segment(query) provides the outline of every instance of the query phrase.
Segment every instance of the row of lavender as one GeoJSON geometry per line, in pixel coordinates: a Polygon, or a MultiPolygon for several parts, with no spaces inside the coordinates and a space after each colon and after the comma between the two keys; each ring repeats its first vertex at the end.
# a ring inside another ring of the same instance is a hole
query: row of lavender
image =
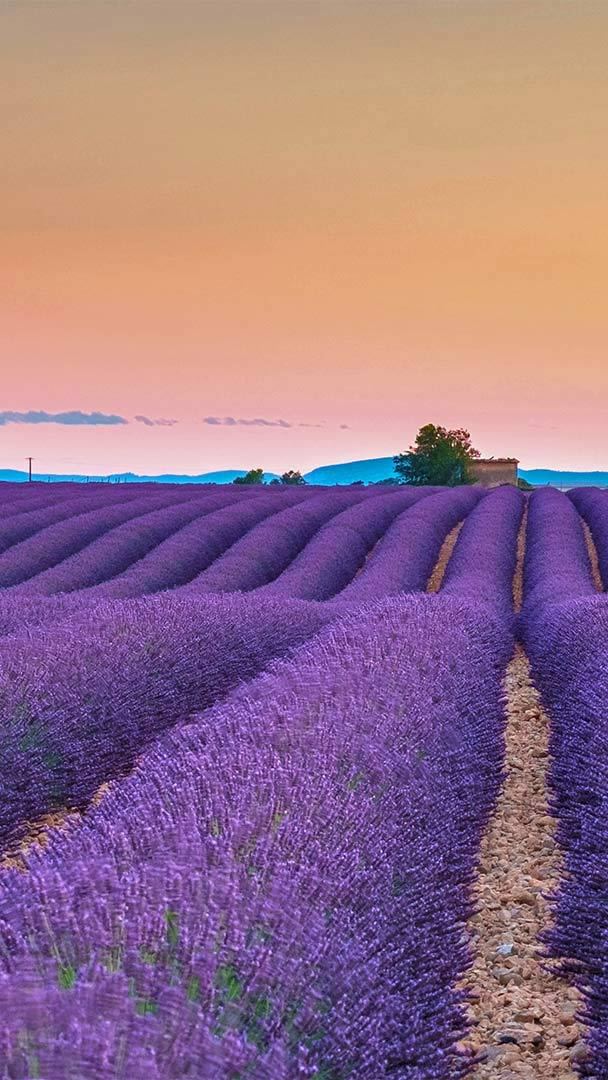
{"type": "Polygon", "coordinates": [[[584,1019],[588,1028],[588,1059],[578,1065],[581,1076],[608,1077],[608,603],[595,568],[588,530],[596,550],[602,581],[608,581],[608,493],[580,488],[566,496],[554,490],[532,494],[530,501],[525,598],[520,630],[531,660],[534,677],[551,718],[550,775],[552,809],[558,819],[558,840],[565,853],[565,872],[555,904],[555,924],[546,941],[550,954],[559,961],[564,974],[578,984],[585,1000],[584,1019]]]}
{"type": "MultiPolygon", "coordinates": [[[[175,492],[176,505],[142,512],[141,500],[78,514],[32,534],[0,555],[0,572],[14,585],[0,589],[0,636],[89,612],[102,601],[169,591],[174,595],[194,596],[237,591],[278,598],[337,599],[350,604],[400,592],[423,590],[446,535],[482,498],[479,490],[463,489],[434,494],[426,489],[362,497],[361,490],[349,489],[302,496],[299,492],[239,497],[211,491],[185,501],[175,492]],[[83,542],[89,529],[102,531],[95,541],[83,542]],[[57,561],[60,551],[79,549],[57,561]],[[117,511],[128,519],[116,525],[117,511]],[[16,583],[27,571],[34,575],[16,583]]],[[[8,517],[4,524],[5,536],[29,513],[8,517]]]]}
{"type": "Polygon", "coordinates": [[[85,805],[101,780],[121,774],[141,753],[138,769],[85,815],[83,826],[59,837],[44,854],[29,857],[29,875],[5,870],[0,895],[2,953],[0,1054],[11,1077],[262,1077],[395,1075],[411,1078],[458,1077],[466,1068],[452,1048],[463,1028],[460,994],[453,988],[468,959],[463,933],[478,840],[496,794],[502,757],[501,680],[511,649],[512,578],[523,497],[508,489],[484,498],[470,492],[416,502],[404,513],[392,495],[377,506],[393,519],[354,582],[373,572],[374,594],[423,586],[446,531],[469,511],[439,596],[395,599],[359,608],[355,601],[312,604],[262,592],[247,597],[176,595],[64,610],[64,622],[7,638],[0,651],[3,722],[10,731],[3,768],[3,842],[15,842],[24,822],[57,805],[85,805]],[[218,700],[287,647],[310,636],[311,643],[252,683],[244,683],[223,703],[192,717],[192,708],[218,700]],[[416,530],[402,527],[408,514],[416,514],[416,530]],[[399,567],[399,540],[408,555],[399,567]]]}
{"type": "Polygon", "coordinates": [[[13,848],[34,821],[53,811],[85,809],[102,783],[123,776],[149,742],[197,709],[214,704],[240,683],[253,677],[271,660],[317,633],[330,619],[323,606],[240,597],[180,598],[170,596],[101,604],[24,634],[15,634],[0,643],[0,851],[13,848]]]}
{"type": "MultiPolygon", "coordinates": [[[[30,824],[51,811],[85,808],[102,782],[122,776],[150,741],[194,709],[208,706],[339,614],[345,605],[306,605],[293,600],[292,595],[332,596],[355,573],[355,592],[373,597],[400,591],[423,590],[446,532],[479,500],[479,493],[466,490],[437,495],[405,491],[366,498],[355,489],[309,496],[304,503],[300,492],[240,494],[205,491],[184,499],[183,489],[159,495],[157,490],[121,500],[107,490],[93,492],[77,498],[80,513],[73,515],[75,495],[63,499],[68,519],[34,532],[24,545],[31,559],[47,559],[53,543],[75,542],[89,528],[116,526],[77,554],[0,596],[0,723],[0,850],[13,847],[30,824]],[[133,554],[133,540],[143,541],[142,521],[158,520],[164,530],[177,514],[195,519],[103,587],[44,597],[27,586],[62,579],[75,568],[108,567],[122,537],[133,554]],[[159,566],[192,577],[194,540],[197,560],[206,547],[206,562],[227,546],[226,556],[217,558],[207,576],[203,570],[190,586],[146,600],[111,601],[105,598],[162,585],[159,566]],[[206,591],[220,592],[222,571],[227,590],[275,579],[247,597],[204,596],[206,591]],[[150,500],[168,499],[173,505],[149,511],[150,500]],[[357,570],[370,547],[375,547],[365,566],[357,570]],[[254,522],[241,541],[229,542],[254,522]],[[117,512],[128,520],[117,527],[117,512]],[[99,508],[100,499],[113,504],[99,508]]],[[[19,513],[5,515],[5,536],[32,516],[23,497],[19,513]]]]}
{"type": "MultiPolygon", "coordinates": [[[[216,703],[237,684],[251,678],[271,660],[314,635],[326,623],[358,605],[348,594],[365,595],[369,576],[377,596],[424,589],[444,533],[470,503],[470,493],[456,492],[449,498],[431,495],[397,518],[353,584],[332,603],[310,604],[282,595],[278,587],[245,595],[205,596],[189,590],[175,590],[157,597],[83,604],[81,596],[58,598],[51,614],[37,598],[14,597],[0,609],[7,630],[37,618],[40,625],[8,634],[0,643],[0,849],[13,848],[30,824],[51,811],[86,807],[101,783],[124,775],[151,740],[196,709],[216,703]],[[400,565],[395,556],[395,542],[400,538],[405,554],[400,565]],[[415,526],[402,527],[409,515],[416,516],[415,526]]],[[[467,518],[445,579],[444,593],[474,602],[491,604],[504,619],[510,612],[517,532],[525,500],[519,492],[506,489],[482,500],[467,518]]],[[[403,500],[393,495],[375,500],[380,520],[401,508],[403,500]]],[[[332,524],[316,538],[327,536],[326,551],[339,546],[332,524]]],[[[355,505],[346,515],[359,514],[366,506],[355,505]]],[[[316,565],[338,567],[333,559],[316,565]]],[[[314,561],[306,559],[312,578],[314,561]]]]}
{"type": "Polygon", "coordinates": [[[351,489],[244,493],[238,490],[168,491],[126,492],[124,500],[105,492],[59,498],[55,504],[28,510],[6,502],[0,533],[0,589],[20,598],[86,590],[87,601],[143,595],[168,589],[187,588],[187,592],[204,593],[266,589],[281,596],[325,600],[349,586],[365,566],[365,583],[358,582],[351,599],[376,598],[376,578],[386,579],[388,564],[393,564],[390,592],[419,587],[417,579],[408,587],[408,573],[400,568],[424,551],[431,568],[446,532],[476,504],[483,492],[468,489],[433,495],[433,488],[388,492],[351,489]]]}
{"type": "MultiPolygon", "coordinates": [[[[218,544],[211,558],[222,552],[221,540],[230,544],[246,530],[273,511],[314,497],[312,491],[293,489],[270,496],[263,492],[213,488],[160,490],[156,487],[145,491],[124,489],[120,496],[109,488],[85,497],[79,492],[41,509],[5,513],[0,533],[0,587],[19,586],[42,593],[82,588],[115,576],[156,549],[169,539],[186,531],[184,547],[196,547],[197,528],[210,520],[218,536],[218,544]],[[39,589],[34,583],[40,577],[39,589]]],[[[199,571],[195,561],[194,573],[199,571]]]]}
{"type": "MultiPolygon", "coordinates": [[[[151,1076],[330,1078],[394,1075],[414,1080],[460,1076],[467,1068],[453,1048],[463,1028],[460,994],[453,989],[468,960],[463,932],[478,840],[497,793],[502,761],[501,679],[512,648],[513,592],[517,539],[526,500],[513,488],[483,496],[470,490],[435,495],[404,492],[374,495],[375,515],[357,492],[342,492],[343,506],[326,517],[313,499],[265,516],[206,571],[169,597],[104,601],[104,588],[47,600],[64,613],[55,625],[8,638],[0,648],[1,709],[12,733],[0,774],[8,780],[3,842],[14,843],[24,822],[57,805],[85,806],[101,780],[122,775],[140,755],[138,769],[43,855],[30,855],[28,877],[11,870],[2,874],[0,1001],[7,1017],[0,1034],[0,1059],[13,1077],[151,1076]],[[465,518],[438,597],[404,597],[360,607],[361,601],[424,588],[445,534],[465,518]],[[312,641],[252,683],[243,683],[275,656],[309,637],[312,641]],[[199,595],[231,590],[258,574],[249,596],[199,595]],[[298,515],[309,509],[308,543],[297,536],[298,515]],[[293,600],[310,581],[316,604],[293,600]],[[191,710],[219,701],[237,684],[229,699],[194,716],[191,710]]],[[[550,610],[560,624],[568,604],[596,602],[581,520],[567,497],[545,491],[531,498],[522,631],[530,642],[550,610]],[[565,573],[550,573],[567,551],[565,573]]],[[[33,603],[26,590],[13,591],[7,606],[33,603]]],[[[573,894],[569,911],[580,914],[581,897],[573,894]]]]}
{"type": "MultiPolygon", "coordinates": [[[[226,701],[178,724],[143,755],[135,772],[115,787],[73,830],[58,834],[46,852],[28,856],[29,874],[5,869],[0,894],[0,1053],[7,1076],[70,1080],[85,1077],[168,1078],[369,1078],[388,1074],[413,1080],[461,1076],[466,1067],[452,1047],[464,1027],[461,996],[454,987],[469,958],[463,932],[479,839],[500,783],[502,714],[501,683],[513,642],[501,610],[469,599],[470,573],[455,565],[451,592],[463,594],[393,598],[338,620],[257,679],[236,689],[226,701]]],[[[493,550],[495,522],[471,516],[463,546],[477,540],[488,553],[493,550]]],[[[509,590],[504,565],[495,565],[497,588],[509,590]]],[[[511,506],[510,528],[522,507],[511,506]]]]}

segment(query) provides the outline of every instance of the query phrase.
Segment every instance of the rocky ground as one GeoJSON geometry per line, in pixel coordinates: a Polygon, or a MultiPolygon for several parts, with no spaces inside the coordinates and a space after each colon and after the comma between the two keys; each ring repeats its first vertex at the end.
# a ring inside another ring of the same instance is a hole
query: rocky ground
{"type": "MultiPolygon", "coordinates": [[[[65,828],[70,824],[74,824],[82,819],[82,814],[77,810],[69,810],[65,809],[47,814],[36,821],[28,824],[25,834],[19,842],[0,856],[0,870],[9,868],[21,870],[27,869],[24,857],[30,847],[37,845],[43,847],[47,844],[50,836],[54,830],[65,828]]],[[[104,782],[100,786],[93,797],[90,805],[97,805],[110,789],[110,784],[104,782]]]]}
{"type": "MultiPolygon", "coordinates": [[[[503,1079],[573,1080],[577,1074],[574,1068],[588,1057],[581,1020],[582,999],[577,989],[554,971],[543,952],[542,937],[552,921],[552,900],[563,872],[563,856],[555,840],[556,821],[549,812],[547,787],[549,722],[531,678],[528,659],[518,646],[506,674],[505,779],[497,805],[482,841],[475,897],[477,910],[469,925],[474,961],[462,984],[469,994],[471,1031],[461,1048],[474,1061],[473,1078],[496,1077],[503,1079]]],[[[515,610],[520,611],[522,602],[526,523],[524,515],[518,539],[517,564],[513,589],[515,610]]],[[[596,588],[602,589],[596,550],[588,528],[584,531],[596,588]]]]}
{"type": "Polygon", "coordinates": [[[438,592],[441,586],[449,560],[453,551],[464,522],[462,521],[451,530],[448,534],[442,545],[437,561],[428,582],[426,591],[430,593],[438,592]]]}
{"type": "MultiPolygon", "coordinates": [[[[555,819],[548,813],[547,782],[549,721],[531,679],[527,658],[519,646],[506,672],[505,782],[482,842],[475,891],[476,911],[468,926],[474,960],[462,983],[469,997],[470,1032],[458,1049],[470,1059],[473,1077],[506,1080],[576,1080],[575,1066],[587,1056],[579,1014],[582,1004],[578,991],[553,970],[543,954],[541,940],[552,919],[551,900],[563,872],[563,858],[555,840],[555,819]]],[[[24,868],[23,855],[31,844],[45,844],[52,829],[66,826],[81,815],[68,813],[49,815],[32,826],[18,848],[0,859],[0,866],[24,868]]],[[[462,525],[458,526],[446,537],[426,591],[438,592],[462,525]]],[[[515,608],[521,608],[526,519],[520,530],[514,590],[515,608]]],[[[588,529],[585,533],[596,588],[602,588],[596,550],[588,529]]],[[[104,783],[92,801],[97,802],[109,788],[104,783]]]]}
{"type": "Polygon", "coordinates": [[[543,955],[540,937],[551,921],[550,895],[556,890],[562,871],[562,855],[554,839],[555,821],[547,809],[548,720],[531,681],[528,662],[520,648],[509,666],[505,682],[507,709],[505,783],[482,843],[476,892],[477,912],[469,924],[475,960],[463,983],[471,998],[470,1019],[473,1027],[462,1048],[475,1057],[474,1077],[486,1077],[574,1080],[573,1066],[587,1056],[577,1015],[582,1003],[578,991],[551,970],[543,955]]]}
{"type": "Polygon", "coordinates": [[[599,592],[603,592],[603,583],[599,566],[597,550],[588,525],[581,519],[585,539],[590,561],[593,579],[596,590],[599,592]]]}

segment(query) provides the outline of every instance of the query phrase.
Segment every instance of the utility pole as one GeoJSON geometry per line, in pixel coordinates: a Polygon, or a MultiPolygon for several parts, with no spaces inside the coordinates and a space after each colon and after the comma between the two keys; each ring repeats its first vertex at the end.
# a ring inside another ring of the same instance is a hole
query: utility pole
{"type": "Polygon", "coordinates": [[[28,463],[28,480],[31,484],[32,480],[32,462],[33,458],[31,456],[26,458],[26,459],[28,463]]]}

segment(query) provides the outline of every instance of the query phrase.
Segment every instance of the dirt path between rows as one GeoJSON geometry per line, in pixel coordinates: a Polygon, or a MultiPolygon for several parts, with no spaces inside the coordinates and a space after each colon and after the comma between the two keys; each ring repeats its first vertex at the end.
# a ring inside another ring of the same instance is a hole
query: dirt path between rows
{"type": "Polygon", "coordinates": [[[442,544],[437,561],[432,572],[427,584],[426,593],[434,593],[440,590],[447,567],[465,520],[461,520],[448,534],[442,544]]]}
{"type": "MultiPolygon", "coordinates": [[[[575,1080],[574,1066],[586,1059],[587,1053],[577,1015],[583,1004],[578,990],[554,972],[544,955],[540,937],[552,921],[551,899],[563,872],[563,856],[555,841],[556,820],[549,814],[547,781],[549,722],[531,678],[529,662],[519,645],[506,673],[505,782],[482,842],[475,894],[477,910],[469,924],[474,960],[462,984],[469,993],[471,1031],[461,1048],[474,1057],[473,1078],[575,1080]]],[[[522,608],[526,516],[518,538],[517,565],[513,588],[516,611],[522,608]]]]}
{"type": "Polygon", "coordinates": [[[597,549],[593,540],[592,534],[590,529],[586,522],[581,517],[581,522],[584,534],[591,567],[592,576],[595,588],[599,592],[604,592],[604,587],[599,566],[599,562],[597,549]]]}
{"type": "Polygon", "coordinates": [[[478,910],[469,924],[475,958],[464,982],[472,1000],[469,1017],[474,1027],[464,1045],[477,1056],[474,1077],[541,1078],[548,1080],[574,1080],[573,1064],[584,1060],[586,1053],[576,1015],[582,1003],[579,992],[546,966],[539,937],[551,922],[550,894],[556,889],[563,869],[563,858],[554,838],[556,824],[547,807],[548,720],[531,680],[528,659],[519,647],[506,673],[507,716],[505,765],[507,772],[504,786],[482,842],[476,891],[478,910]]]}
{"type": "Polygon", "coordinates": [[[44,848],[54,832],[79,822],[88,809],[99,804],[104,796],[110,789],[110,783],[104,782],[99,786],[87,808],[83,811],[66,809],[54,811],[44,815],[36,821],[29,823],[23,836],[16,844],[0,855],[0,871],[4,869],[17,869],[23,871],[27,871],[26,857],[30,848],[38,846],[44,848]]]}
{"type": "MultiPolygon", "coordinates": [[[[519,646],[506,672],[505,782],[481,845],[475,896],[477,911],[468,924],[474,961],[461,984],[469,994],[471,1031],[458,1048],[474,1062],[472,1076],[481,1080],[488,1077],[504,1080],[576,1080],[575,1064],[585,1060],[587,1053],[577,1015],[582,1005],[579,991],[552,971],[544,959],[540,938],[551,922],[551,898],[563,872],[563,857],[555,841],[555,819],[548,813],[547,782],[549,721],[531,679],[529,662],[519,646]]],[[[51,833],[82,818],[77,810],[47,815],[31,825],[17,847],[0,858],[0,868],[27,869],[24,857],[31,845],[45,845],[51,833]]],[[[446,536],[427,586],[428,593],[439,591],[463,521],[446,536]]],[[[514,594],[515,610],[521,609],[526,520],[524,516],[518,539],[514,594]]],[[[595,587],[603,590],[595,546],[589,528],[583,523],[595,587]]],[[[103,783],[92,801],[98,803],[110,786],[103,783]]]]}
{"type": "MultiPolygon", "coordinates": [[[[19,841],[0,855],[0,869],[10,869],[27,870],[26,857],[29,849],[36,846],[45,847],[48,843],[50,836],[57,830],[64,829],[71,825],[75,825],[81,820],[85,811],[63,809],[54,811],[44,815],[36,821],[28,823],[24,834],[19,841]]],[[[451,555],[464,521],[461,521],[447,536],[443,543],[436,563],[427,586],[427,592],[435,592],[439,590],[451,555]]],[[[110,784],[102,783],[87,809],[99,803],[110,788],[110,784]]],[[[365,558],[367,562],[376,545],[375,544],[365,558]]],[[[356,571],[358,575],[366,563],[356,571]]]]}

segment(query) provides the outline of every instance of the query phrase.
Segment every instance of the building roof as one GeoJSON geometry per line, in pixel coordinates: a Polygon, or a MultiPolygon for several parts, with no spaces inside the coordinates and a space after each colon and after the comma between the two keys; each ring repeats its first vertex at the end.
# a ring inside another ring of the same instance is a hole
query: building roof
{"type": "Polygon", "coordinates": [[[519,459],[513,458],[501,457],[499,458],[492,457],[488,458],[477,458],[473,459],[473,463],[482,464],[519,464],[519,459]]]}

